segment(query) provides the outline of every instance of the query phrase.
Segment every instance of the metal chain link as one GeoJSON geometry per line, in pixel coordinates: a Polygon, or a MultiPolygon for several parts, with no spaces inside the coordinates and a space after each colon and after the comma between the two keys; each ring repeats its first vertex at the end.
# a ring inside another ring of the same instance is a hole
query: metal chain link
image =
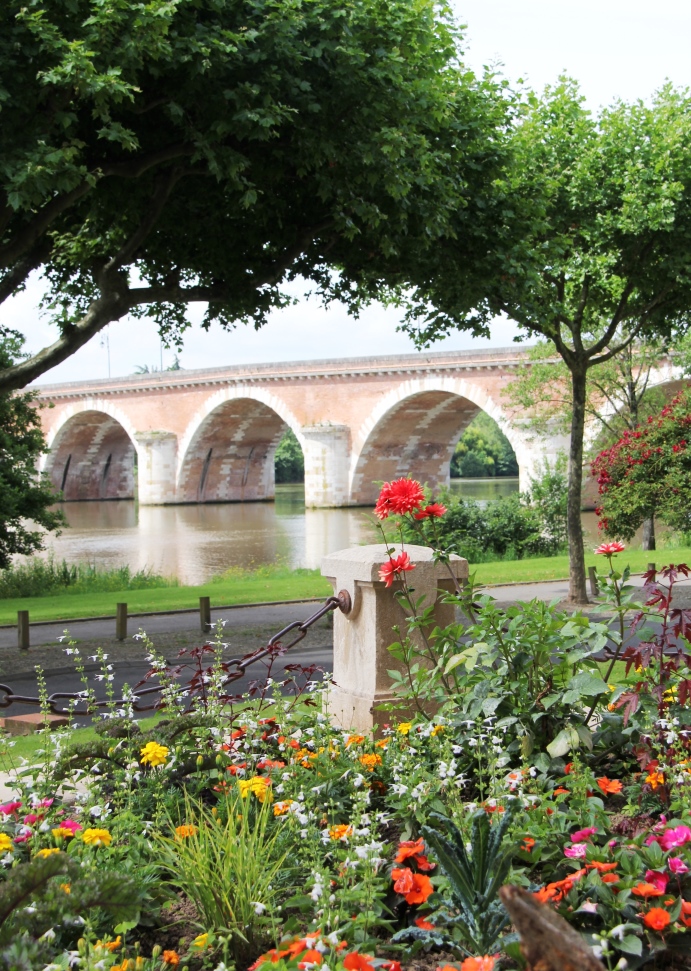
{"type": "MultiPolygon", "coordinates": [[[[324,616],[337,609],[346,614],[352,609],[351,597],[347,591],[341,590],[338,595],[329,597],[320,608],[302,622],[296,621],[283,628],[268,641],[266,646],[246,656],[225,662],[227,667],[236,669],[227,674],[222,683],[222,688],[240,679],[251,665],[272,655],[279,645],[284,653],[304,639],[309,629],[324,616]],[[284,637],[294,631],[296,634],[288,644],[282,644],[284,637]]],[[[0,683],[0,709],[8,708],[13,703],[37,707],[46,706],[50,713],[60,715],[67,713],[70,709],[65,707],[57,708],[59,702],[77,702],[71,713],[77,716],[87,715],[90,711],[78,709],[78,704],[85,701],[85,692],[54,692],[43,701],[38,697],[14,694],[10,686],[0,683]]],[[[139,700],[153,694],[160,694],[162,686],[153,686],[132,692],[128,698],[98,700],[90,702],[90,708],[102,708],[114,705],[118,707],[128,705],[136,712],[152,711],[160,708],[160,702],[144,706],[139,700]]]]}

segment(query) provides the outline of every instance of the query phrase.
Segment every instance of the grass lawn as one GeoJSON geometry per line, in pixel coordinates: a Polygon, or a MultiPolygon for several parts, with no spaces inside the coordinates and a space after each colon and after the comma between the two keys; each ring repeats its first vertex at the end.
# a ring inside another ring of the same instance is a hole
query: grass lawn
{"type": "MultiPolygon", "coordinates": [[[[284,568],[267,568],[254,573],[230,572],[219,579],[201,586],[182,586],[108,592],[98,592],[0,600],[0,624],[15,624],[18,610],[29,610],[31,621],[48,620],[68,620],[80,617],[115,616],[117,602],[127,602],[130,613],[198,608],[198,597],[209,596],[213,606],[326,597],[332,593],[331,585],[315,569],[290,571],[284,568]]],[[[496,584],[561,579],[568,577],[568,556],[562,555],[553,557],[484,563],[470,566],[479,584],[496,584]]],[[[652,560],[660,567],[669,563],[691,562],[691,547],[652,552],[632,550],[618,557],[621,566],[630,565],[633,573],[641,573],[652,560]]],[[[606,558],[589,553],[586,557],[586,566],[595,565],[603,571],[607,565],[606,558]]]]}
{"type": "MultiPolygon", "coordinates": [[[[475,574],[477,583],[490,584],[499,584],[511,582],[526,582],[567,578],[569,569],[568,564],[568,556],[564,554],[559,556],[478,564],[470,568],[475,574]]],[[[615,561],[622,569],[629,565],[633,573],[641,573],[646,569],[649,562],[654,562],[658,569],[671,563],[691,562],[691,548],[678,548],[653,551],[628,550],[617,557],[615,561]]],[[[607,561],[604,556],[597,556],[590,552],[586,552],[586,566],[597,566],[599,571],[606,571],[607,561]]]]}
{"type": "MultiPolygon", "coordinates": [[[[0,735],[0,771],[8,771],[19,767],[22,759],[26,759],[30,762],[36,755],[37,751],[45,747],[45,739],[42,731],[33,734],[24,736],[11,736],[4,734],[0,735]]],[[[98,737],[94,729],[88,727],[74,730],[69,736],[70,742],[81,743],[92,740],[98,737]]],[[[139,724],[144,731],[153,726],[164,716],[158,714],[139,720],[139,724]]]]}
{"type": "Polygon", "coordinates": [[[228,577],[200,586],[185,586],[129,590],[121,592],[71,594],[67,593],[54,596],[0,600],[0,624],[15,624],[18,610],[30,610],[30,621],[47,620],[68,620],[74,618],[106,615],[115,616],[117,602],[127,602],[129,613],[170,610],[183,608],[197,609],[200,596],[210,596],[212,606],[269,601],[283,601],[326,597],[332,593],[332,586],[315,570],[290,571],[282,569],[228,577]]]}

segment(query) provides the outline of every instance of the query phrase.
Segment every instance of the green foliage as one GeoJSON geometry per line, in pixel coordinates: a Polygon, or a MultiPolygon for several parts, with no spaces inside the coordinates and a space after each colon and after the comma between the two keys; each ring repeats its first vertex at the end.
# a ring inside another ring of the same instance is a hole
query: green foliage
{"type": "Polygon", "coordinates": [[[68,564],[64,559],[59,564],[51,557],[46,560],[35,558],[26,563],[10,565],[0,572],[0,599],[23,597],[41,597],[64,593],[76,594],[94,592],[108,592],[173,587],[179,585],[176,579],[159,575],[148,569],[133,572],[129,566],[102,568],[89,564],[68,564]]]}
{"type": "Polygon", "coordinates": [[[686,533],[691,529],[691,386],[681,391],[656,415],[632,432],[628,432],[610,448],[602,452],[592,464],[592,473],[598,480],[600,526],[608,536],[630,540],[645,519],[655,516],[673,528],[686,533]]]}
{"type": "Polygon", "coordinates": [[[212,812],[185,795],[183,823],[195,829],[189,836],[160,837],[161,861],[171,884],[192,900],[205,928],[229,933],[233,942],[233,952],[238,964],[247,962],[268,941],[272,921],[271,912],[279,893],[278,883],[286,854],[280,847],[278,827],[272,826],[273,816],[269,797],[259,803],[250,792],[243,800],[236,790],[212,812]]]}
{"type": "Polygon", "coordinates": [[[460,927],[464,943],[471,954],[491,954],[496,950],[502,933],[509,925],[510,919],[498,897],[498,891],[505,882],[510,870],[514,848],[503,844],[519,808],[519,800],[511,800],[497,824],[491,825],[487,812],[482,808],[471,816],[470,850],[466,850],[466,840],[453,821],[433,812],[430,817],[430,825],[422,826],[421,831],[448,879],[454,908],[458,909],[458,916],[451,921],[460,927]]]}
{"type": "MultiPolygon", "coordinates": [[[[58,530],[65,522],[63,515],[49,508],[57,498],[49,482],[37,475],[37,463],[40,455],[47,449],[38,413],[33,404],[36,397],[34,392],[20,395],[0,395],[0,569],[7,568],[14,554],[30,554],[42,548],[46,531],[58,530]]],[[[0,328],[0,369],[8,367],[20,357],[23,340],[18,333],[0,328]]]]}
{"type": "Polygon", "coordinates": [[[304,457],[298,441],[293,431],[288,428],[285,432],[276,450],[275,457],[275,483],[295,483],[304,481],[304,457]]]}
{"type": "Polygon", "coordinates": [[[451,477],[518,476],[518,466],[514,452],[508,440],[494,420],[482,410],[468,426],[458,443],[451,461],[451,477]]]}
{"type": "Polygon", "coordinates": [[[90,0],[26,6],[22,0],[9,0],[0,7],[0,66],[3,124],[0,139],[0,190],[4,212],[0,242],[0,300],[21,288],[32,269],[42,268],[61,337],[51,350],[0,376],[1,388],[18,387],[75,351],[107,323],[130,313],[152,316],[167,344],[181,344],[188,301],[208,302],[203,325],[263,324],[271,310],[291,302],[282,285],[302,275],[326,299],[343,299],[352,311],[381,291],[382,277],[373,283],[364,273],[408,247],[413,251],[430,247],[446,226],[458,193],[469,198],[494,172],[498,150],[494,130],[505,114],[493,80],[478,82],[459,62],[458,38],[446,5],[430,0],[355,0],[344,5],[327,0],[186,0],[94,5],[90,0]]]}
{"type": "Polygon", "coordinates": [[[526,498],[530,506],[538,512],[542,526],[544,535],[559,549],[565,548],[568,540],[567,529],[567,490],[568,482],[566,457],[561,455],[553,466],[545,461],[537,478],[532,480],[526,498]]]}

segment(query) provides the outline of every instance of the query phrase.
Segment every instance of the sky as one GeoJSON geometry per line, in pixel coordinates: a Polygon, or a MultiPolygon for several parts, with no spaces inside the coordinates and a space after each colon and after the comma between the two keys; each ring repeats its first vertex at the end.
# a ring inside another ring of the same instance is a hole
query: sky
{"type": "MultiPolygon", "coordinates": [[[[668,78],[676,85],[691,85],[691,2],[681,0],[577,0],[451,0],[459,21],[466,24],[466,63],[477,71],[487,64],[502,65],[501,70],[513,83],[521,78],[538,91],[565,72],[578,79],[590,107],[594,110],[619,98],[626,100],[645,99],[668,78]]],[[[399,320],[397,311],[372,305],[355,321],[337,306],[325,311],[317,302],[300,299],[296,305],[276,312],[260,332],[242,326],[228,334],[217,327],[206,333],[196,325],[188,332],[179,363],[185,368],[415,352],[410,338],[395,331],[399,320]]],[[[43,375],[39,383],[80,380],[132,374],[138,366],[158,367],[172,364],[175,352],[162,347],[153,322],[124,319],[114,324],[62,364],[43,375]]],[[[23,293],[2,305],[0,323],[26,333],[28,350],[34,352],[55,339],[56,332],[37,312],[42,291],[40,279],[34,279],[23,293]]],[[[436,345],[437,350],[469,349],[510,344],[517,332],[510,321],[495,321],[490,340],[478,340],[459,332],[436,345]]],[[[201,310],[192,308],[190,318],[199,322],[201,310]]]]}

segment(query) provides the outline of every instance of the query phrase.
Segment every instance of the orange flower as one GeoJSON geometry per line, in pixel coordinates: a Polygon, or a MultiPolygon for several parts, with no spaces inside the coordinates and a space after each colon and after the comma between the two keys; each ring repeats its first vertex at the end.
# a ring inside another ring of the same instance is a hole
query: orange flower
{"type": "Polygon", "coordinates": [[[345,956],[343,963],[344,968],[348,971],[373,971],[373,966],[370,964],[371,956],[352,952],[345,956]]]}
{"type": "Polygon", "coordinates": [[[608,884],[613,884],[618,882],[620,878],[616,874],[612,873],[605,873],[601,878],[603,883],[608,884]]]}
{"type": "Polygon", "coordinates": [[[317,949],[308,949],[303,954],[298,964],[298,968],[300,971],[304,971],[307,965],[321,965],[323,962],[323,956],[317,949]]]}
{"type": "Polygon", "coordinates": [[[671,918],[668,912],[662,908],[658,907],[653,907],[648,912],[643,915],[643,921],[646,926],[651,929],[660,932],[671,923],[671,918]]]}
{"type": "Polygon", "coordinates": [[[434,891],[430,878],[423,874],[413,873],[408,867],[392,869],[392,877],[394,881],[394,891],[404,896],[407,903],[412,904],[424,903],[434,891]]]}
{"type": "Polygon", "coordinates": [[[368,772],[373,772],[376,766],[382,763],[382,757],[377,754],[365,754],[359,758],[359,761],[368,772]]]}
{"type": "Polygon", "coordinates": [[[569,790],[563,787],[559,787],[552,791],[554,796],[563,795],[569,795],[569,790]]]}
{"type": "Polygon", "coordinates": [[[535,839],[531,837],[525,837],[522,842],[521,849],[526,852],[531,852],[532,848],[535,844],[535,839]]]}
{"type": "Polygon", "coordinates": [[[598,786],[604,795],[613,794],[620,794],[623,788],[623,784],[618,780],[611,780],[606,777],[601,777],[596,780],[598,786]]]}
{"type": "Polygon", "coordinates": [[[645,782],[650,785],[653,790],[665,784],[665,778],[663,773],[659,771],[654,770],[649,772],[645,779],[645,782]]]}
{"type": "Polygon", "coordinates": [[[352,835],[353,831],[352,825],[340,824],[330,827],[329,832],[330,839],[334,841],[343,840],[352,835]]]}
{"type": "Polygon", "coordinates": [[[424,840],[420,838],[416,841],[404,841],[400,842],[395,859],[395,863],[402,863],[407,859],[425,852],[424,840]]]}
{"type": "Polygon", "coordinates": [[[175,828],[176,839],[182,839],[190,837],[195,835],[198,831],[197,827],[188,823],[187,825],[182,825],[175,828]]]}
{"type": "Polygon", "coordinates": [[[647,899],[651,897],[658,897],[663,895],[665,891],[648,882],[639,882],[632,890],[633,895],[647,899]]]}
{"type": "Polygon", "coordinates": [[[607,873],[613,870],[618,866],[617,862],[606,863],[598,861],[593,861],[587,865],[587,869],[591,869],[593,868],[597,870],[601,873],[607,873]]]}
{"type": "Polygon", "coordinates": [[[168,965],[172,967],[176,967],[179,963],[180,959],[179,954],[174,950],[164,950],[162,954],[162,959],[163,963],[168,965]]]}
{"type": "Polygon", "coordinates": [[[347,749],[349,747],[352,745],[359,744],[365,741],[365,736],[361,734],[354,734],[347,737],[345,745],[347,749]]]}
{"type": "Polygon", "coordinates": [[[485,956],[481,957],[469,957],[464,960],[461,965],[461,971],[493,971],[497,959],[494,957],[485,956]]]}
{"type": "Polygon", "coordinates": [[[418,917],[415,921],[415,925],[419,928],[425,930],[430,931],[435,929],[435,925],[422,917],[418,917]]]}
{"type": "Polygon", "coordinates": [[[691,927],[691,901],[683,900],[681,906],[681,913],[679,919],[683,925],[687,927],[691,927]]]}

